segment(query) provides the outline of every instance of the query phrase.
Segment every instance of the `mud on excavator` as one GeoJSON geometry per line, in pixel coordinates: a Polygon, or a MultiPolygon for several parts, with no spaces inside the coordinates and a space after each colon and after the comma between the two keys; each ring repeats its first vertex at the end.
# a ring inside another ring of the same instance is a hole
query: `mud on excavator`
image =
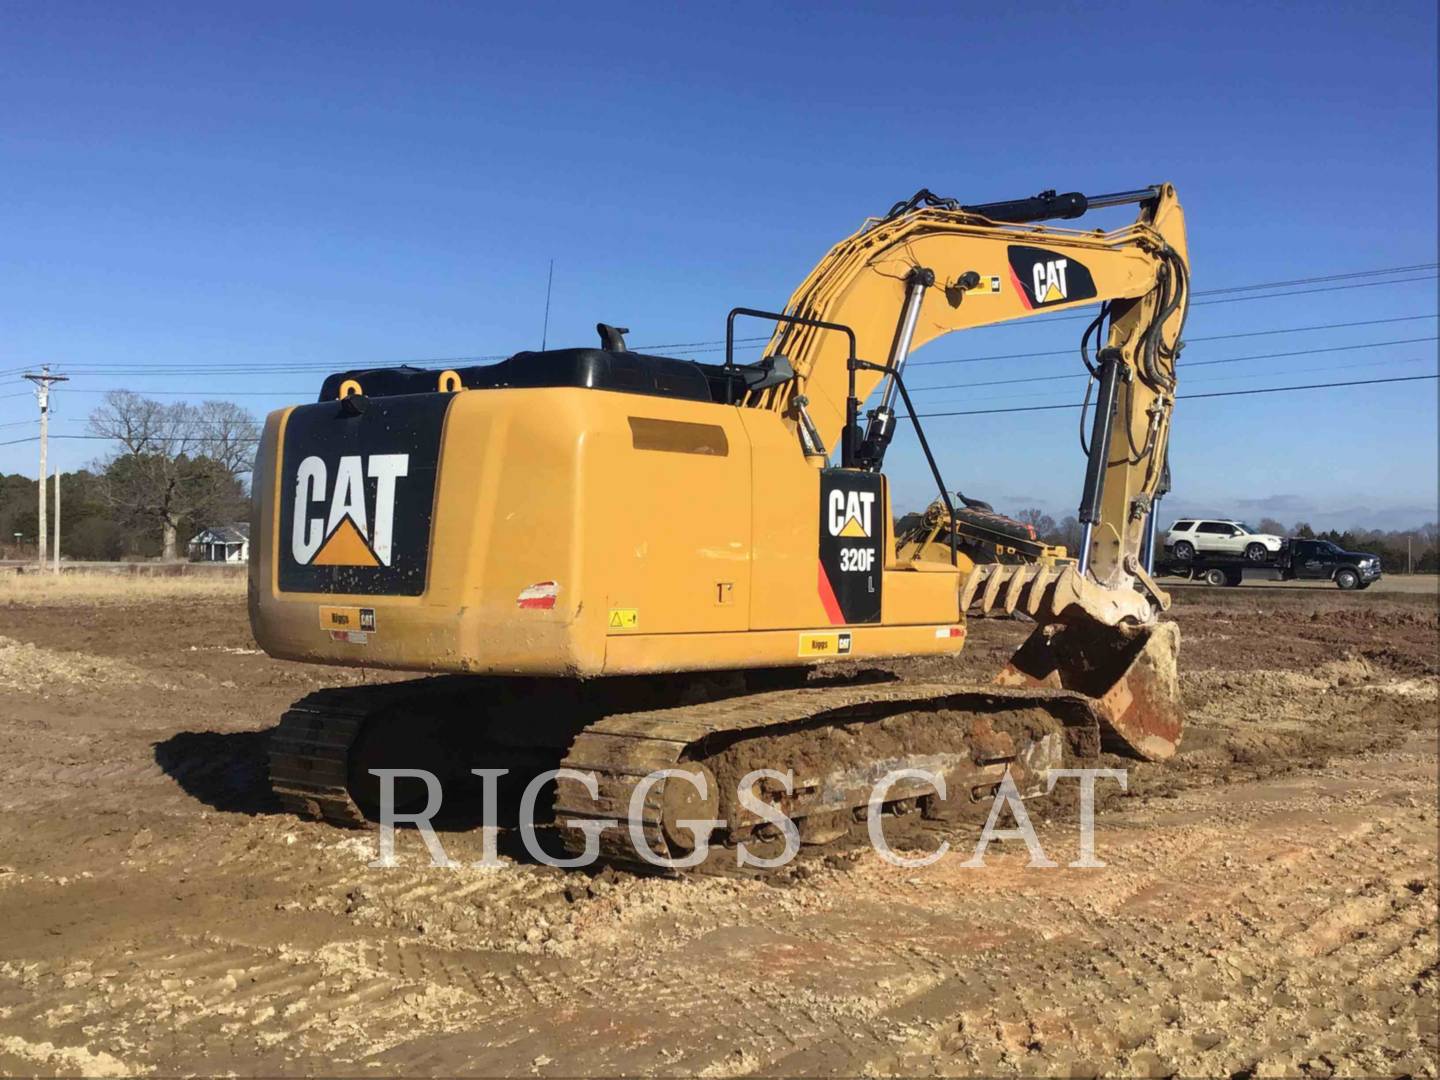
{"type": "MultiPolygon", "coordinates": [[[[721,818],[717,845],[764,837],[767,823],[740,803],[737,780],[757,767],[793,774],[792,788],[765,781],[750,794],[788,814],[810,844],[834,839],[866,806],[876,779],[906,766],[940,773],[954,802],[984,811],[1007,770],[1024,792],[1044,791],[1047,769],[1112,750],[1155,761],[1172,755],[1182,732],[1175,668],[1177,633],[1146,561],[1165,462],[1189,283],[1183,213],[1170,184],[1098,197],[1050,192],[1013,202],[967,205],[921,191],[834,246],[779,311],[732,309],[724,363],[708,364],[630,351],[622,330],[600,324],[601,347],[522,352],[499,363],[437,372],[408,367],[347,371],[326,379],[318,401],[270,414],[255,465],[249,600],[254,637],[269,655],[303,662],[422,673],[432,677],[319,691],[289,709],[271,739],[272,788],[294,812],[358,827],[375,818],[376,768],[452,766],[458,776],[493,759],[558,764],[595,779],[595,789],[563,776],[554,790],[554,817],[566,848],[584,850],[588,823],[608,861],[647,866],[631,839],[642,834],[652,856],[679,859],[696,845],[686,819],[721,818]],[[1077,557],[976,561],[961,551],[955,508],[904,386],[911,352],[949,332],[1098,303],[1079,348],[1090,377],[1087,464],[1078,514],[1085,534],[1077,557]],[[836,662],[958,653],[971,609],[1025,613],[1037,626],[992,685],[871,680],[836,662]],[[897,544],[884,465],[888,444],[907,413],[937,488],[932,530],[897,544]],[[1038,224],[1124,203],[1139,206],[1135,223],[1109,232],[1038,224]],[[738,363],[732,344],[740,318],[774,325],[762,360],[738,363]],[[636,799],[637,783],[660,768],[675,771],[636,799]]],[[[945,814],[933,789],[912,778],[893,786],[887,809],[945,814]]]]}

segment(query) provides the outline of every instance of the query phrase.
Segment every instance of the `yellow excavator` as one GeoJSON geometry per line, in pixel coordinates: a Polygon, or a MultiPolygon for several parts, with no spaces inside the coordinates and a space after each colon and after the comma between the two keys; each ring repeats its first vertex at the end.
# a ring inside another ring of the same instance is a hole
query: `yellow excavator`
{"type": "MultiPolygon", "coordinates": [[[[785,812],[808,843],[827,843],[862,815],[878,777],[911,766],[944,776],[950,801],[985,809],[1007,772],[1026,793],[1044,791],[1047,769],[1113,751],[1158,761],[1174,753],[1182,731],[1169,600],[1146,566],[1166,454],[1189,285],[1183,212],[1171,184],[1094,197],[1071,193],[968,206],[923,190],[831,248],[779,312],[737,307],[728,314],[725,362],[709,364],[631,351],[620,328],[599,324],[600,347],[522,352],[498,363],[439,372],[408,367],[348,371],[327,378],[318,401],[269,415],[255,465],[249,608],[255,639],[270,656],[311,663],[423,673],[432,677],[322,690],[293,705],[271,737],[273,791],[294,812],[357,827],[375,818],[376,768],[447,762],[456,776],[509,754],[556,762],[595,779],[595,789],[563,775],[554,791],[554,816],[566,846],[579,852],[594,832],[606,860],[647,866],[633,840],[643,835],[653,857],[682,859],[697,843],[685,820],[717,818],[717,846],[774,834],[754,799],[785,812]],[[909,419],[946,513],[956,512],[904,383],[910,353],[947,332],[1099,304],[1079,346],[1090,380],[1078,557],[979,563],[962,558],[952,529],[941,542],[897,544],[884,461],[897,425],[909,419]],[[866,678],[858,661],[954,654],[964,647],[970,609],[1025,613],[1037,628],[991,685],[866,678]],[[1139,207],[1135,222],[1109,232],[1040,224],[1128,203],[1139,207]],[[737,362],[733,338],[741,318],[774,324],[761,360],[737,362]],[[737,780],[757,767],[793,773],[793,787],[762,781],[742,805],[737,780]],[[659,784],[636,785],[659,769],[674,770],[659,784]]],[[[890,788],[886,810],[944,815],[937,791],[911,776],[890,788]]]]}

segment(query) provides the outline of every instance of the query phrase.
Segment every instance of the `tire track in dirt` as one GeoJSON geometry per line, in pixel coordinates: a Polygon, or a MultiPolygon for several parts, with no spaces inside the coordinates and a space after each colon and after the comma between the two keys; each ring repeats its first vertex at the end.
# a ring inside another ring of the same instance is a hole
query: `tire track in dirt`
{"type": "MultiPolygon", "coordinates": [[[[0,717],[0,800],[22,813],[0,827],[14,873],[0,872],[0,917],[12,930],[0,971],[0,1068],[12,1072],[59,1071],[79,1060],[143,1071],[682,1074],[965,1073],[1328,1071],[1433,1074],[1436,1019],[1435,614],[1375,596],[1342,607],[1306,596],[1292,600],[1178,602],[1193,726],[1173,768],[1134,767],[1131,796],[1106,795],[1098,814],[1106,871],[1032,874],[1001,844],[987,872],[956,871],[974,833],[942,831],[959,852],[930,872],[897,871],[864,857],[809,861],[789,880],[676,882],[515,867],[497,872],[436,870],[407,860],[392,872],[366,869],[375,842],[269,813],[257,795],[254,749],[291,684],[334,676],[226,653],[174,653],[175,625],[129,612],[114,653],[140,668],[154,662],[182,692],[95,685],[59,704],[23,697],[20,723],[0,717]],[[88,726],[83,709],[111,710],[88,726]]],[[[952,669],[963,680],[1024,627],[984,624],[985,641],[952,669]]],[[[1073,857],[1069,811],[1055,810],[1040,835],[1056,859],[1073,857]]],[[[73,613],[41,620],[39,645],[74,651],[73,613]]],[[[114,615],[98,609],[84,635],[100,647],[115,638],[114,615]]],[[[466,862],[479,856],[475,836],[441,832],[447,849],[466,862]]],[[[218,640],[243,642],[243,607],[236,606],[218,640]]],[[[26,624],[0,614],[0,632],[20,639],[26,624]]]]}

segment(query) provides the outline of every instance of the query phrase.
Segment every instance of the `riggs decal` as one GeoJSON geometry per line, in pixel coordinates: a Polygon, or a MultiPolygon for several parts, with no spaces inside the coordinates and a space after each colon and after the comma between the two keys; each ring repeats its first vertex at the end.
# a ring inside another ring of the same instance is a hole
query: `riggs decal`
{"type": "Polygon", "coordinates": [[[1044,249],[1013,244],[1008,250],[1012,281],[1026,309],[1033,309],[1094,298],[1098,293],[1089,269],[1074,258],[1044,249]]]}
{"type": "Polygon", "coordinates": [[[295,408],[286,422],[279,485],[278,583],[281,591],[363,595],[419,595],[424,592],[441,432],[451,396],[436,394],[372,399],[361,413],[351,414],[328,402],[295,408]]]}
{"type": "Polygon", "coordinates": [[[295,481],[291,550],[293,560],[299,565],[352,566],[391,566],[396,481],[408,475],[409,454],[375,454],[366,459],[358,455],[345,455],[339,459],[326,513],[310,516],[318,503],[323,509],[327,500],[328,469],[323,458],[308,456],[299,465],[295,481]],[[368,507],[366,478],[375,480],[373,502],[368,507]]]}
{"type": "Polygon", "coordinates": [[[828,469],[821,474],[821,509],[818,589],[821,603],[831,626],[879,621],[883,569],[882,546],[885,538],[883,478],[874,474],[828,469]]]}

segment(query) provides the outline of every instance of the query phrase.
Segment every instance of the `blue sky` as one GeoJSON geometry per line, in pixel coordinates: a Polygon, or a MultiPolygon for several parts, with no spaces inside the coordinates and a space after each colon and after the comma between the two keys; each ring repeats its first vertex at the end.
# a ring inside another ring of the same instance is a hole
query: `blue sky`
{"type": "MultiPolygon", "coordinates": [[[[777,307],[832,242],[921,186],[977,203],[1054,188],[1096,193],[1173,180],[1187,208],[1196,290],[1436,262],[1436,28],[1434,4],[1210,4],[990,5],[6,4],[0,44],[0,443],[33,434],[34,405],[12,369],[47,361],[74,375],[58,396],[56,432],[77,435],[104,388],[238,399],[258,412],[313,397],[325,370],[418,358],[502,354],[539,345],[548,260],[556,260],[550,343],[589,344],[598,319],[632,327],[632,343],[717,339],[730,306],[777,307]],[[139,365],[190,365],[204,374],[132,374],[139,365]]],[[[1181,402],[1172,449],[1174,510],[1396,527],[1436,518],[1436,382],[1181,402]]],[[[1083,472],[1072,410],[936,419],[927,425],[949,483],[1012,511],[1028,504],[1073,513],[1083,472]]],[[[1435,314],[1438,290],[1431,271],[1288,297],[1196,306],[1189,338],[1435,314]]],[[[1077,372],[1076,355],[987,361],[994,354],[1071,349],[1083,324],[1072,321],[955,334],[914,355],[913,387],[1077,372]]],[[[1434,340],[1194,368],[1181,393],[1435,373],[1434,340]]],[[[1191,344],[1188,361],[1435,337],[1432,318],[1191,344]]],[[[931,391],[916,397],[935,411],[1074,402],[1082,380],[931,391]]],[[[897,509],[922,504],[933,494],[908,436],[891,453],[897,509]]],[[[0,471],[35,473],[35,443],[0,446],[0,471]]],[[[74,468],[105,452],[92,440],[53,443],[58,463],[74,468]]]]}

